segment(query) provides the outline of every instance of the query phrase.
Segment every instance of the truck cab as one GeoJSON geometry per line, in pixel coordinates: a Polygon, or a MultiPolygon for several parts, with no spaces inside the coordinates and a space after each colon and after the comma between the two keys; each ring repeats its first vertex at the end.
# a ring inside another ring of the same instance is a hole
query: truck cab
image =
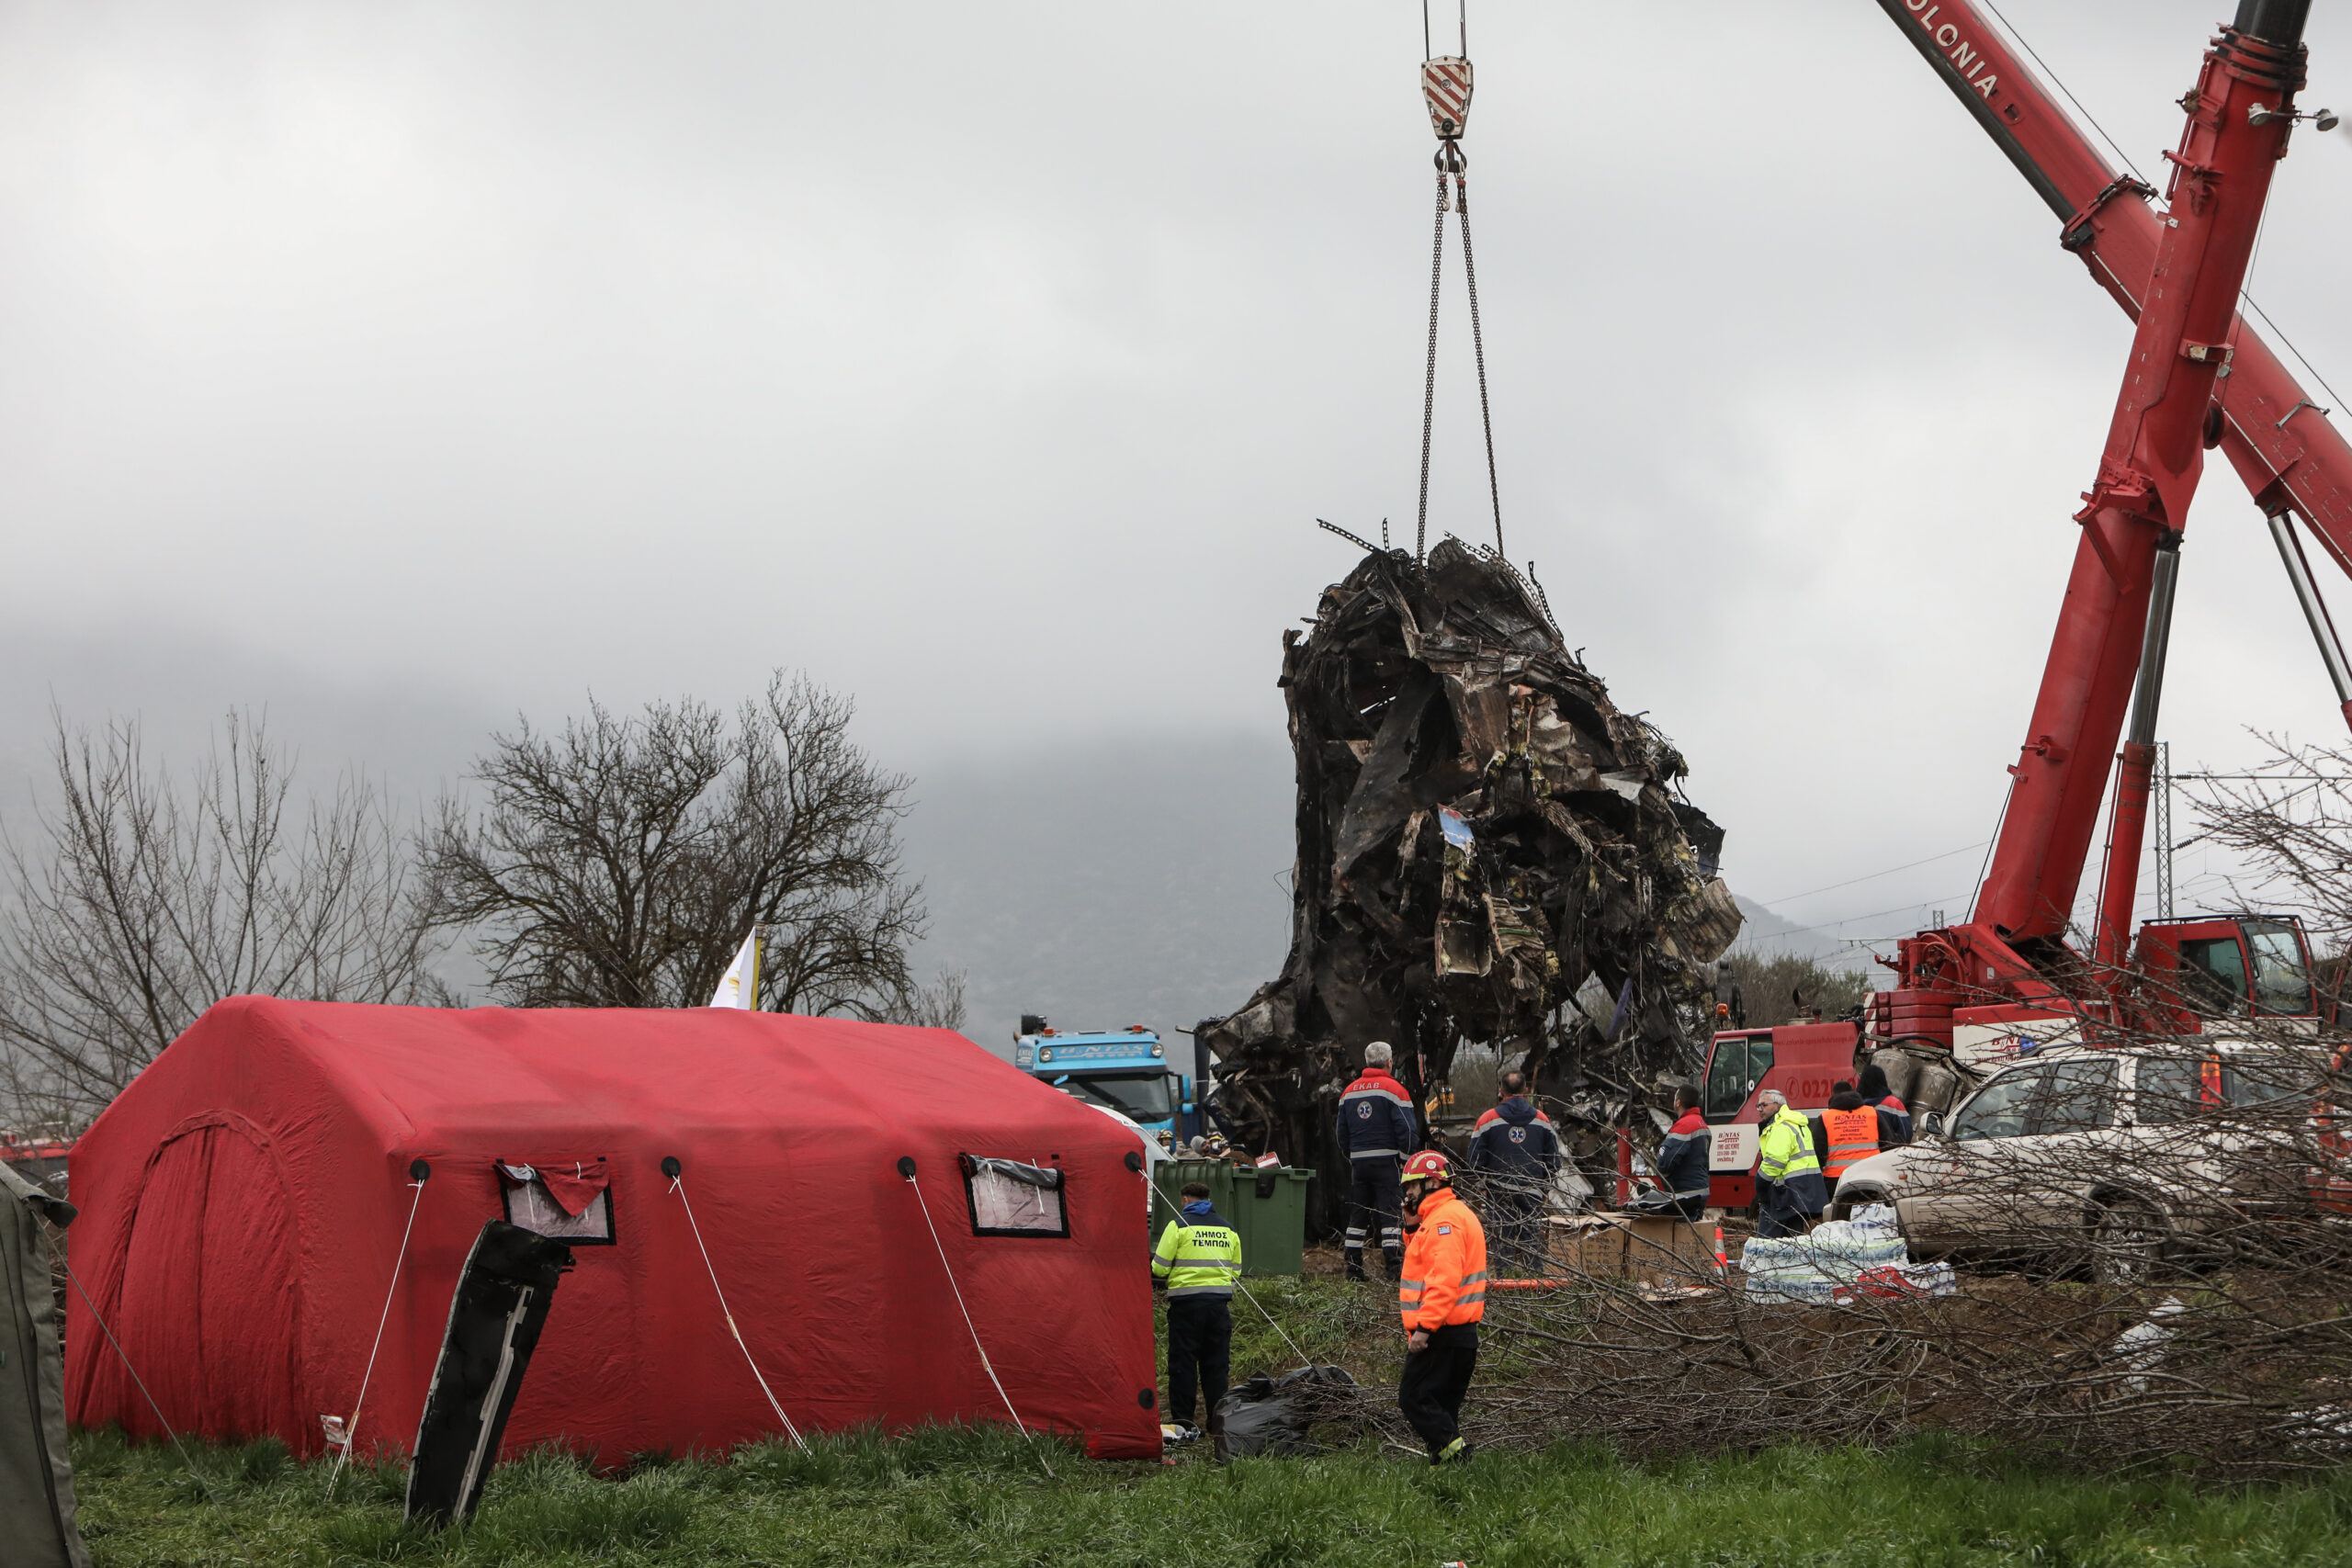
{"type": "Polygon", "coordinates": [[[1042,1015],[1023,1015],[1014,1041],[1014,1066],[1077,1098],[1121,1112],[1167,1145],[1199,1134],[1202,1125],[1193,1080],[1168,1062],[1166,1045],[1156,1032],[1138,1024],[1115,1032],[1065,1032],[1053,1030],[1042,1015]]]}
{"type": "Polygon", "coordinates": [[[1719,1031],[1710,1043],[1702,1081],[1702,1111],[1713,1129],[1710,1145],[1710,1206],[1742,1209],[1755,1202],[1755,1170],[1758,1151],[1758,1096],[1768,1088],[1782,1092],[1791,1107],[1802,1112],[1826,1107],[1835,1083],[1855,1077],[1854,1058],[1860,1030],[1850,1021],[1719,1031]]]}
{"type": "Polygon", "coordinates": [[[2232,914],[2143,923],[2139,932],[2135,965],[2155,1007],[2172,1014],[2172,1027],[2188,1033],[2228,1032],[2222,1021],[2250,1018],[2311,1020],[2315,1026],[2322,1014],[2308,939],[2293,917],[2232,914]]]}

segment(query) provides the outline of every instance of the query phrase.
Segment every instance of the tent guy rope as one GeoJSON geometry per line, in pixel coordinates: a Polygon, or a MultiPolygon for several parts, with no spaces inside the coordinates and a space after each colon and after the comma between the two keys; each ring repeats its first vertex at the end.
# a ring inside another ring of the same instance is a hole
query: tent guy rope
{"type": "Polygon", "coordinates": [[[84,1286],[69,1261],[64,1261],[68,1279],[134,1384],[144,1398],[165,1434],[177,1450],[189,1472],[203,1489],[208,1499],[217,1501],[210,1483],[195,1463],[185,1444],[172,1426],[84,1286]]]}
{"type": "Polygon", "coordinates": [[[901,1176],[914,1193],[956,1299],[983,1367],[1012,1417],[1017,1431],[1026,1439],[1047,1477],[1057,1479],[1041,1451],[1036,1449],[1035,1439],[1019,1416],[994,1369],[962,1296],[956,1276],[944,1253],[944,1247],[916,1179],[911,1159],[901,1159],[899,1167],[901,1176]]]}
{"type": "Polygon", "coordinates": [[[410,1170],[413,1196],[373,1342],[364,1369],[362,1382],[330,1476],[327,1494],[331,1499],[342,1472],[349,1460],[357,1438],[360,1416],[395,1295],[430,1168],[422,1159],[413,1162],[410,1170]]]}
{"type": "MultiPolygon", "coordinates": [[[[671,1177],[670,1191],[679,1197],[689,1222],[690,1228],[706,1264],[727,1325],[775,1414],[798,1449],[805,1453],[808,1451],[807,1442],[785,1411],[753,1358],[727,1302],[686,1194],[684,1190],[682,1171],[665,1170],[671,1177]]],[[[665,1168],[673,1162],[665,1161],[665,1168]]]]}

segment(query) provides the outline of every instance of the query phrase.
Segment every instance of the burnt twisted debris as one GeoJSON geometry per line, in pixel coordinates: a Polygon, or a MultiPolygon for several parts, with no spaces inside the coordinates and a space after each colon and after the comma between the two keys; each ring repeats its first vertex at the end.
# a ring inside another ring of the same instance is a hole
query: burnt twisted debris
{"type": "Polygon", "coordinates": [[[1688,764],[1658,729],[1611,703],[1605,683],[1566,649],[1540,591],[1498,554],[1448,537],[1419,563],[1408,551],[1375,550],[1322,595],[1312,630],[1285,632],[1283,673],[1297,778],[1293,942],[1284,968],[1236,1012],[1199,1026],[1216,1065],[1219,1107],[1250,1144],[1337,1173],[1330,1130],[1337,1098],[1371,1040],[1395,1043],[1401,1074],[1417,1099],[1447,1076],[1461,1044],[1484,1042],[1525,1065],[1581,1158],[1599,1160],[1610,1129],[1661,1100],[1658,1079],[1690,1073],[1712,1011],[1713,964],[1736,937],[1742,918],[1716,871],[1724,832],[1679,793],[1688,764]]]}

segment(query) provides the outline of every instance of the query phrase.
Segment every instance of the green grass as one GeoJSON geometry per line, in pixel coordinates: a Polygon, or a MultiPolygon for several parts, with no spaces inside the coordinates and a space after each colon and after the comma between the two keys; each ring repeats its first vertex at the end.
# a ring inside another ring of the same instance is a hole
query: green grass
{"type": "Polygon", "coordinates": [[[1053,1481],[1010,1432],[983,1429],[828,1438],[805,1456],[782,1444],[754,1445],[728,1463],[648,1461],[606,1479],[552,1451],[500,1468],[471,1527],[431,1536],[401,1525],[398,1469],[345,1476],[329,1501],[325,1466],[291,1464],[275,1444],[197,1451],[211,1491],[189,1483],[174,1450],[94,1434],[77,1440],[85,1525],[98,1568],[245,1562],[304,1564],[718,1565],[1004,1564],[1062,1568],[1303,1568],[1318,1564],[1422,1568],[1462,1558],[1478,1568],[1733,1565],[2191,1564],[2352,1563],[2352,1475],[2295,1486],[2213,1493],[2177,1481],[2108,1483],[2055,1473],[1980,1448],[1926,1440],[1884,1453],[1791,1448],[1755,1455],[1639,1467],[1567,1445],[1539,1455],[1483,1455],[1463,1469],[1434,1472],[1394,1455],[1361,1450],[1312,1460],[1149,1465],[1099,1463],[1057,1450],[1053,1481]]]}
{"type": "MultiPolygon", "coordinates": [[[[401,1466],[345,1472],[330,1497],[327,1466],[293,1463],[276,1443],[195,1450],[198,1480],[168,1445],[131,1446],[114,1434],[84,1434],[74,1444],[85,1528],[98,1568],[233,1563],[489,1565],[660,1564],[678,1568],[854,1568],[865,1564],[1001,1564],[1063,1568],[1429,1568],[1457,1558],[1480,1568],[1783,1568],[1793,1563],[1890,1568],[1948,1564],[2352,1564],[2352,1472],[2290,1487],[2217,1491],[2179,1480],[2099,1481],[1956,1440],[1923,1440],[1884,1452],[1804,1449],[1639,1466],[1566,1443],[1543,1454],[1485,1454],[1459,1470],[1436,1471],[1373,1444],[1312,1460],[1241,1461],[1220,1469],[1197,1452],[1175,1465],[1095,1462],[1057,1446],[1046,1452],[1056,1476],[1009,1430],[986,1428],[828,1438],[805,1454],[782,1442],[749,1446],[725,1463],[647,1457],[615,1476],[595,1477],[567,1454],[545,1450],[497,1470],[474,1523],[436,1536],[402,1526],[401,1466]]],[[[1311,1278],[1249,1281],[1307,1356],[1393,1384],[1398,1348],[1387,1289],[1311,1278]]],[[[1261,1314],[1237,1302],[1234,1374],[1283,1370],[1297,1360],[1261,1314]]]]}
{"type": "MultiPolygon", "coordinates": [[[[1230,1372],[1236,1383],[1259,1371],[1276,1373],[1299,1366],[1301,1355],[1317,1363],[1344,1365],[1361,1380],[1394,1382],[1403,1352],[1394,1285],[1380,1280],[1352,1286],[1333,1276],[1249,1278],[1242,1282],[1256,1303],[1238,1294],[1231,1304],[1234,1330],[1230,1372]]],[[[1166,1335],[1164,1299],[1159,1299],[1155,1326],[1164,1373],[1166,1335]]]]}

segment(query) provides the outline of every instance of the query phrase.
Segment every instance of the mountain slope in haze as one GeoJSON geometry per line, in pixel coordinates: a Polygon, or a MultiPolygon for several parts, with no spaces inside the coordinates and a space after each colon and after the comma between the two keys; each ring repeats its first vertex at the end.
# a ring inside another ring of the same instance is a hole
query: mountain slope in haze
{"type": "Polygon", "coordinates": [[[917,962],[920,973],[963,969],[967,976],[967,1035],[1004,1053],[1023,1011],[1045,1013],[1058,1029],[1117,1028],[1139,1022],[1169,1033],[1238,1006],[1257,986],[1277,975],[1287,951],[1294,814],[1292,760],[1280,735],[1107,741],[987,761],[937,761],[919,771],[915,807],[904,825],[907,869],[924,881],[933,927],[917,962]]]}
{"type": "MultiPolygon", "coordinates": [[[[1810,959],[1836,970],[1871,970],[1872,953],[1891,953],[1896,934],[1927,929],[1936,912],[1928,906],[1874,913],[1863,923],[1852,920],[1804,926],[1789,919],[1758,902],[1735,896],[1746,920],[1735,950],[1767,958],[1788,957],[1810,959]]],[[[1875,971],[1882,981],[1886,971],[1875,971]]]]}
{"type": "MultiPolygon", "coordinates": [[[[933,925],[915,962],[919,975],[965,971],[970,1036],[1005,1053],[1020,1013],[1037,1010],[1067,1029],[1148,1024],[1168,1033],[1232,1010],[1279,972],[1288,948],[1295,810],[1293,758],[1278,721],[1262,731],[1035,742],[1021,752],[906,757],[885,746],[876,760],[913,775],[912,809],[902,824],[907,873],[924,881],[933,925]]],[[[381,782],[405,815],[458,779],[493,729],[514,723],[489,694],[362,686],[243,650],[152,632],[138,637],[0,637],[0,827],[28,840],[32,797],[45,793],[51,703],[79,725],[137,713],[144,720],[150,761],[181,773],[200,755],[226,711],[266,711],[274,738],[301,753],[300,788],[327,791],[342,768],[356,767],[381,782]]],[[[1806,929],[1747,898],[1742,948],[1816,958],[1843,967],[1860,958],[1850,926],[1806,929]]],[[[445,978],[479,998],[482,976],[468,953],[452,952],[440,961],[445,978]]],[[[536,712],[538,724],[560,724],[561,712],[536,712]]]]}

